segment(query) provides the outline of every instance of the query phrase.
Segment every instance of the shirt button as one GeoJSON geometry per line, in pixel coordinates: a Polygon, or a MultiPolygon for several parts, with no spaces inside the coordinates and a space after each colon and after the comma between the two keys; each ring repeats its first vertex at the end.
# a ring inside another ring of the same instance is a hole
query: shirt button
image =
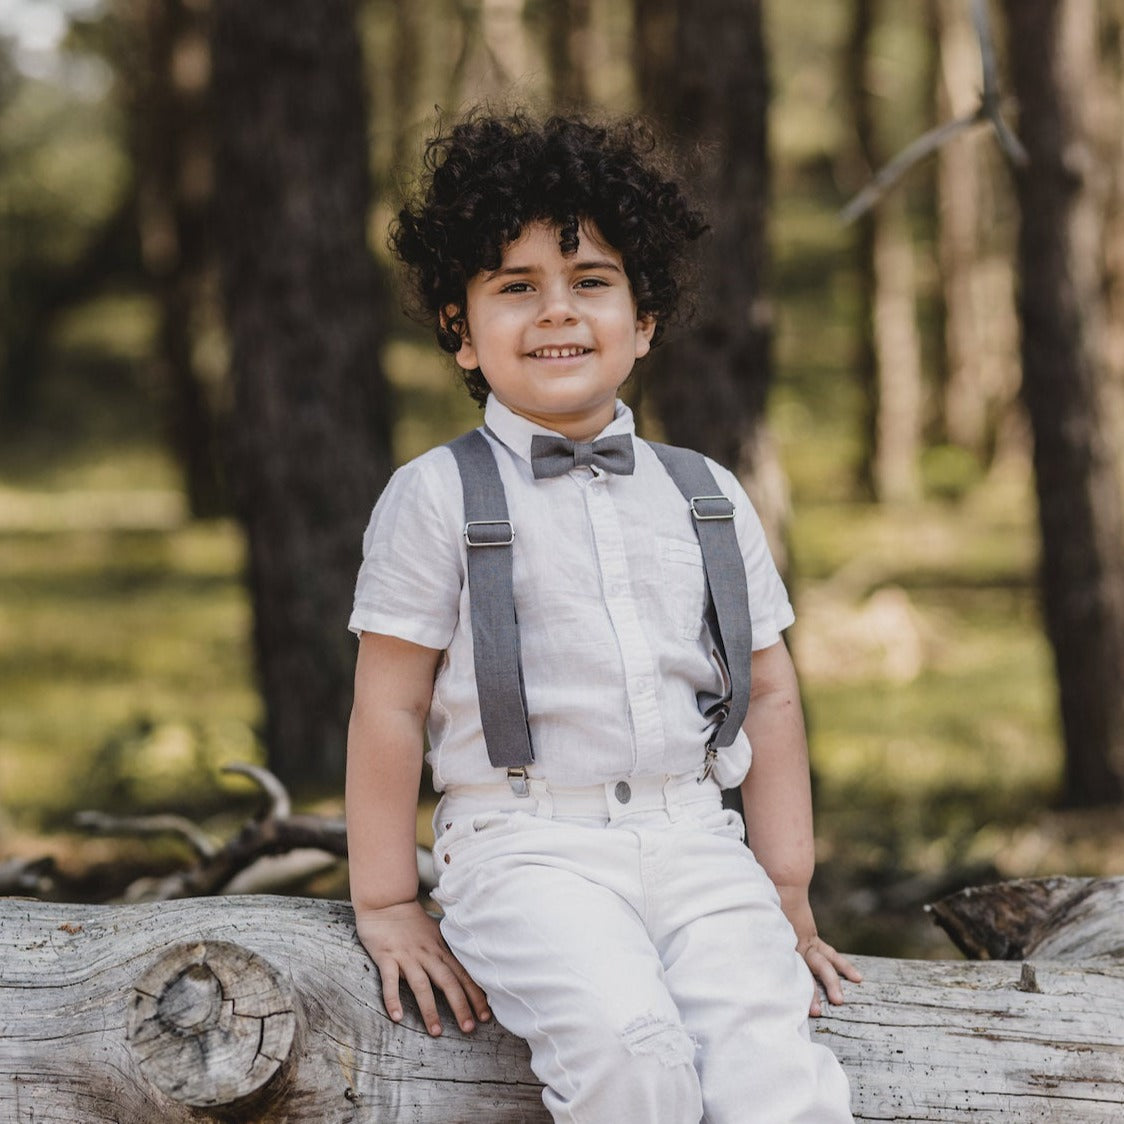
{"type": "Polygon", "coordinates": [[[615,785],[614,791],[614,795],[618,803],[623,804],[627,804],[631,798],[631,789],[628,783],[622,780],[615,785]]]}
{"type": "Polygon", "coordinates": [[[450,854],[446,853],[443,860],[445,864],[450,864],[451,860],[450,854]]]}

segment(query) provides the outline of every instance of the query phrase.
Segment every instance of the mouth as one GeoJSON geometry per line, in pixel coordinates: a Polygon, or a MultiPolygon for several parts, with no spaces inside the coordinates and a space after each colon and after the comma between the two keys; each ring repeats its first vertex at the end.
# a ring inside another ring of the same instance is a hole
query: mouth
{"type": "Polygon", "coordinates": [[[579,357],[591,353],[593,349],[576,345],[564,345],[560,346],[544,347],[533,350],[528,353],[531,358],[542,359],[559,359],[579,357]]]}

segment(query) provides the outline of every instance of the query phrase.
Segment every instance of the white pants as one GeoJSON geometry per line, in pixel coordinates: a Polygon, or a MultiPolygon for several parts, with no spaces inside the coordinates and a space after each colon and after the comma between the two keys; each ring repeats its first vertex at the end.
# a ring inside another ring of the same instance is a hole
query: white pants
{"type": "Polygon", "coordinates": [[[434,896],[445,912],[441,932],[458,958],[483,988],[499,1022],[531,1045],[533,1071],[544,1084],[543,1100],[555,1121],[577,1124],[833,1124],[850,1121],[848,1080],[830,1050],[809,1040],[808,1011],[814,985],[772,884],[743,842],[740,817],[722,809],[717,785],[691,777],[638,777],[592,789],[557,789],[533,781],[529,798],[493,789],[459,789],[445,795],[437,810],[435,856],[442,880],[434,896]]]}

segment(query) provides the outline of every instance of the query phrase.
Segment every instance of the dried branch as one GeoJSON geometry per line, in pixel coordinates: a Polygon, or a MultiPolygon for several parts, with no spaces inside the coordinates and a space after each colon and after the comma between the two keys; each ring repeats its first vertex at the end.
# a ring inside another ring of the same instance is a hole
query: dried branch
{"type": "Polygon", "coordinates": [[[0,896],[44,896],[50,893],[54,886],[54,861],[50,856],[31,859],[11,859],[0,861],[0,896]]]}
{"type": "Polygon", "coordinates": [[[988,10],[988,0],[972,0],[972,19],[980,49],[983,84],[981,109],[994,128],[999,145],[1011,162],[1021,167],[1028,163],[1029,157],[1024,147],[1007,125],[1001,111],[1001,96],[993,40],[990,29],[988,10]]]}
{"type": "Polygon", "coordinates": [[[262,818],[287,819],[291,813],[291,800],[287,790],[280,780],[267,769],[248,763],[234,762],[222,767],[221,772],[246,776],[255,782],[270,799],[270,805],[262,818]]]}
{"type": "Polygon", "coordinates": [[[870,181],[839,213],[840,221],[847,225],[867,213],[911,169],[958,135],[978,125],[990,125],[1002,150],[1013,164],[1024,166],[1028,160],[1027,151],[1003,119],[997,69],[987,10],[987,0],[972,0],[972,17],[980,49],[983,80],[983,91],[978,105],[974,111],[934,127],[912,142],[874,175],[870,181]]]}
{"type": "Polygon", "coordinates": [[[169,814],[161,814],[146,816],[115,816],[95,810],[85,810],[74,815],[76,825],[90,832],[100,834],[125,834],[145,837],[169,835],[178,838],[187,844],[197,858],[206,861],[214,857],[217,846],[195,823],[181,816],[169,814]]]}
{"type": "Polygon", "coordinates": [[[910,169],[946,143],[953,137],[986,121],[982,104],[974,112],[935,127],[913,141],[878,172],[868,183],[839,213],[840,220],[846,224],[851,223],[872,208],[910,169]]]}
{"type": "MultiPolygon", "coordinates": [[[[87,830],[144,836],[169,835],[186,841],[197,859],[190,867],[166,875],[136,879],[124,892],[124,901],[154,901],[224,893],[235,878],[264,858],[314,850],[342,860],[347,858],[346,826],[344,819],[293,813],[289,792],[276,776],[260,766],[236,762],[223,768],[223,772],[249,777],[269,799],[264,809],[244,824],[238,834],[217,846],[197,825],[183,817],[174,815],[116,817],[93,811],[80,812],[75,821],[87,830]]],[[[277,865],[252,879],[253,890],[260,892],[292,882],[294,868],[315,872],[325,864],[310,861],[307,853],[294,863],[277,865]]],[[[428,850],[418,847],[419,880],[427,890],[437,884],[428,850]]]]}

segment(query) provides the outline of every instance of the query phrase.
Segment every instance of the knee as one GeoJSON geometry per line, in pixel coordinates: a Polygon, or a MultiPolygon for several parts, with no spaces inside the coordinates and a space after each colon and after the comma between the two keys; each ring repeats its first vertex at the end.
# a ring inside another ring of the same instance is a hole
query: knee
{"type": "Polygon", "coordinates": [[[620,1045],[627,1058],[650,1059],[666,1070],[674,1070],[684,1067],[692,1068],[697,1045],[681,1022],[653,1014],[640,1016],[624,1026],[619,1035],[620,1045]]]}
{"type": "Polygon", "coordinates": [[[696,1044],[680,1021],[652,1014],[639,1017],[621,1028],[605,1025],[583,1036],[583,1056],[569,1072],[578,1085],[566,1111],[555,1119],[582,1121],[662,1121],[694,1124],[702,1117],[702,1097],[695,1065],[696,1044]]]}

